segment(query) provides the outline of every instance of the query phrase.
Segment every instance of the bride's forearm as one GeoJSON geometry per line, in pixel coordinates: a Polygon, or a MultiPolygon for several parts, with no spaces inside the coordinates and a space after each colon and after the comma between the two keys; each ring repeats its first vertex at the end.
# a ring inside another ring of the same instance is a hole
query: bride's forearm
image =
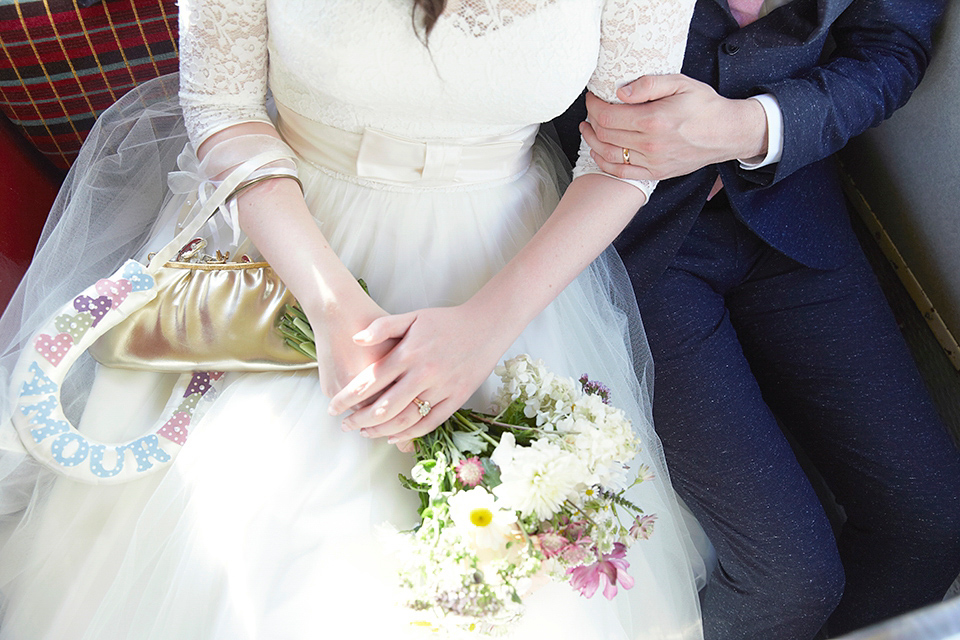
{"type": "Polygon", "coordinates": [[[260,183],[241,195],[238,202],[241,227],[295,296],[308,315],[343,319],[342,312],[368,297],[329,244],[307,209],[297,183],[291,180],[277,179],[260,183]]]}
{"type": "Polygon", "coordinates": [[[588,174],[579,177],[571,183],[554,212],[522,250],[467,303],[511,324],[500,328],[517,335],[591,262],[612,242],[646,200],[646,196],[634,186],[605,175],[588,174]]]}
{"type": "MultiPolygon", "coordinates": [[[[329,245],[307,208],[297,183],[288,179],[275,179],[259,182],[240,194],[237,201],[240,226],[296,297],[309,316],[337,317],[343,309],[351,306],[365,295],[356,280],[329,245]]],[[[203,160],[218,144],[242,136],[269,136],[280,139],[272,125],[251,122],[232,126],[209,137],[198,147],[198,156],[203,160]]]]}

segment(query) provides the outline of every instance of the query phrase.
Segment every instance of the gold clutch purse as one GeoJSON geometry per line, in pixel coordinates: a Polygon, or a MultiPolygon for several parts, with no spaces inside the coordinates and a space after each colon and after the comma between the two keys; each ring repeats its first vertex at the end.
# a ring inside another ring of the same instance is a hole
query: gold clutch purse
{"type": "Polygon", "coordinates": [[[313,368],[317,362],[287,345],[276,327],[286,305],[295,303],[295,299],[269,265],[264,262],[239,262],[201,263],[169,261],[155,274],[159,291],[158,295],[100,338],[90,347],[89,352],[98,362],[109,367],[167,372],[183,372],[201,370],[228,371],[269,371],[313,368]]]}

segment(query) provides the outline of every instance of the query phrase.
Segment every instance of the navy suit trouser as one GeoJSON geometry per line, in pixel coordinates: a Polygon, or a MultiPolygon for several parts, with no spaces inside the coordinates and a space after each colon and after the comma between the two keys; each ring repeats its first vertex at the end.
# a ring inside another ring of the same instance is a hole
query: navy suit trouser
{"type": "Polygon", "coordinates": [[[765,245],[726,207],[714,205],[704,210],[666,273],[639,302],[655,363],[654,417],[676,489],[697,516],[717,550],[719,564],[701,595],[706,640],[810,640],[825,625],[831,637],[940,599],[960,570],[960,456],[938,417],[877,283],[863,255],[838,270],[824,271],[807,268],[765,245]],[[836,534],[781,428],[788,431],[818,469],[847,518],[836,534]]]}

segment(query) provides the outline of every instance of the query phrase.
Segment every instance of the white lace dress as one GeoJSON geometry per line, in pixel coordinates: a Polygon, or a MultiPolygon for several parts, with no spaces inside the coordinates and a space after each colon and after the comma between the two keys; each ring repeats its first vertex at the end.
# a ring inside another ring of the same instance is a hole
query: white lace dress
{"type": "MultiPolygon", "coordinates": [[[[181,119],[174,78],[162,79],[125,98],[103,118],[63,189],[31,271],[0,324],[7,343],[1,362],[8,372],[26,335],[54,308],[132,255],[167,242],[178,197],[163,187],[180,149],[236,122],[272,121],[264,104],[269,85],[288,142],[297,153],[308,207],[343,261],[389,313],[463,302],[515,254],[548,216],[559,199],[561,166],[541,139],[530,147],[537,124],[558,116],[585,86],[611,100],[616,87],[640,75],[679,71],[692,0],[451,0],[425,45],[414,31],[410,0],[183,0],[181,11],[181,119]],[[339,135],[424,145],[422,166],[382,167],[377,153],[345,169],[326,153],[339,135]],[[511,164],[470,174],[467,147],[478,142],[510,143],[521,150],[511,164]]],[[[397,610],[389,559],[383,556],[375,530],[385,522],[404,528],[414,523],[417,502],[395,479],[411,466],[411,457],[384,443],[341,432],[337,419],[328,416],[315,371],[227,374],[176,460],[163,471],[119,486],[93,486],[54,476],[22,454],[7,424],[0,435],[0,571],[1,639],[173,640],[425,637],[397,610]]],[[[649,418],[650,363],[627,280],[615,257],[606,254],[579,277],[533,322],[506,355],[528,352],[562,375],[588,374],[612,387],[614,403],[628,411],[645,443],[644,459],[658,477],[639,486],[631,498],[659,516],[652,539],[634,545],[627,558],[637,586],[613,599],[580,597],[566,584],[547,585],[528,598],[528,612],[512,638],[699,639],[697,596],[687,537],[649,418]]],[[[170,397],[172,375],[96,368],[89,362],[79,365],[73,386],[64,393],[82,431],[104,441],[121,441],[145,432],[170,397]]],[[[489,381],[470,402],[484,409],[496,382],[489,381]]],[[[599,172],[585,154],[575,171],[599,172]]],[[[4,396],[4,418],[10,415],[11,399],[4,396]]]]}

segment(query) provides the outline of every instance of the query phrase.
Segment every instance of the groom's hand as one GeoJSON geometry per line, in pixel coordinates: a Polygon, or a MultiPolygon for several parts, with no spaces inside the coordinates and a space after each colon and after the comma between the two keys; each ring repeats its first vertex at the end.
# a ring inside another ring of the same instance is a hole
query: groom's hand
{"type": "Polygon", "coordinates": [[[688,174],[704,166],[737,158],[745,160],[764,156],[767,148],[767,124],[763,108],[756,99],[733,100],[721,96],[710,86],[681,74],[642,77],[618,90],[618,98],[627,104],[609,104],[588,92],[586,100],[589,121],[580,124],[580,130],[600,168],[608,173],[627,179],[665,179],[688,174]],[[625,163],[624,149],[629,149],[629,164],[625,163]]]}

